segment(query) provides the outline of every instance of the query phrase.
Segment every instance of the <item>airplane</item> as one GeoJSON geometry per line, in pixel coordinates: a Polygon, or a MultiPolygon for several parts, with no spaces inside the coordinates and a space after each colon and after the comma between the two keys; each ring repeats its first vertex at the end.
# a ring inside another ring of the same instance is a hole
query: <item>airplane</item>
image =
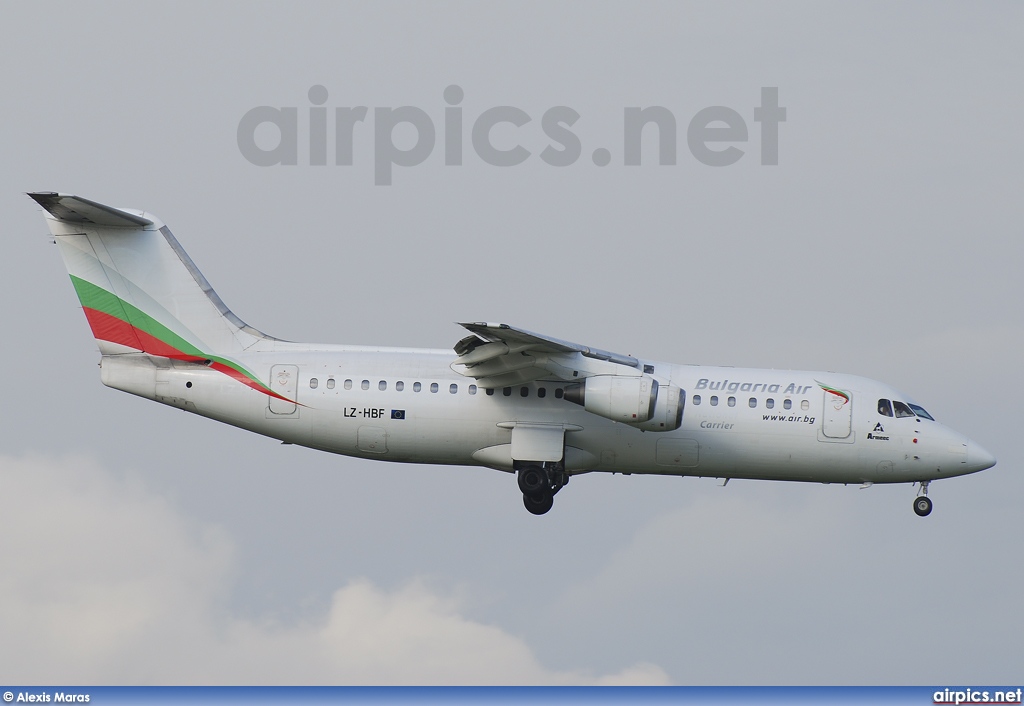
{"type": "Polygon", "coordinates": [[[293,444],[347,456],[407,463],[481,466],[514,474],[527,511],[540,516],[553,508],[553,498],[574,476],[594,472],[680,476],[857,484],[913,483],[918,489],[912,507],[919,517],[931,514],[930,482],[978,472],[996,465],[994,456],[977,443],[943,425],[908,396],[881,382],[849,374],[671,364],[597,349],[499,323],[460,323],[468,333],[449,350],[296,343],[274,338],[246,324],[230,311],[166,226],[149,212],[112,207],[70,194],[34,192],[28,194],[43,210],[101,353],[101,379],[104,385],[293,444]]]}

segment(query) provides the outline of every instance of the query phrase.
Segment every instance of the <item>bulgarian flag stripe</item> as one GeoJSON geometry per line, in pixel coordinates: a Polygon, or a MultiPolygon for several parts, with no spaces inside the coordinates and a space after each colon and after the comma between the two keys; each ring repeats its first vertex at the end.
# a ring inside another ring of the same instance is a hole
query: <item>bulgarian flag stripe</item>
{"type": "Polygon", "coordinates": [[[844,399],[847,404],[850,400],[850,397],[848,393],[833,387],[824,384],[818,381],[815,381],[823,390],[844,399]]]}
{"type": "Polygon", "coordinates": [[[72,275],[71,278],[83,307],[90,308],[120,319],[137,330],[143,332],[180,352],[190,354],[201,359],[208,358],[198,348],[141,310],[101,287],[72,275]]]}
{"type": "Polygon", "coordinates": [[[277,393],[238,363],[222,357],[207,354],[141,310],[104,289],[72,275],[72,280],[95,338],[128,347],[156,356],[196,363],[206,363],[212,368],[263,394],[288,402],[298,403],[277,393]]]}
{"type": "Polygon", "coordinates": [[[140,339],[135,328],[118,318],[102,311],[85,306],[83,308],[89,324],[96,339],[108,341],[139,350],[146,350],[140,339]]]}
{"type": "Polygon", "coordinates": [[[87,307],[83,307],[88,321],[96,338],[136,349],[153,355],[192,362],[202,362],[207,358],[188,354],[167,344],[160,340],[122,320],[107,313],[87,307]]]}
{"type": "Polygon", "coordinates": [[[218,359],[214,358],[210,365],[211,368],[227,375],[247,386],[271,397],[295,404],[299,404],[294,400],[292,400],[277,393],[272,390],[259,381],[249,377],[238,369],[226,362],[222,362],[218,359]]]}

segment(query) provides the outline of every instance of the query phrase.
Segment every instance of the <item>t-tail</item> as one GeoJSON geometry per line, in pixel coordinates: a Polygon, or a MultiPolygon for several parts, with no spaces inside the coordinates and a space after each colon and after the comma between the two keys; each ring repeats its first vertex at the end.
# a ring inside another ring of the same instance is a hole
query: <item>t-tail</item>
{"type": "Polygon", "coordinates": [[[144,353],[152,357],[207,365],[267,394],[267,386],[235,360],[237,355],[274,346],[277,340],[245,324],[227,308],[166,226],[148,213],[111,207],[79,197],[51,192],[28,193],[47,212],[49,225],[102,355],[108,357],[144,353]]]}

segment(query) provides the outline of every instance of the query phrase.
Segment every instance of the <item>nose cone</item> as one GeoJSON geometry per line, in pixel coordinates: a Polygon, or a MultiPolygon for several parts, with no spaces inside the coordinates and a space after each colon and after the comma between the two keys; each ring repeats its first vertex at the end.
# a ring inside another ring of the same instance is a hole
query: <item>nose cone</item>
{"type": "Polygon", "coordinates": [[[988,451],[974,441],[969,441],[967,445],[967,464],[970,473],[984,470],[990,468],[996,464],[996,458],[988,451]]]}

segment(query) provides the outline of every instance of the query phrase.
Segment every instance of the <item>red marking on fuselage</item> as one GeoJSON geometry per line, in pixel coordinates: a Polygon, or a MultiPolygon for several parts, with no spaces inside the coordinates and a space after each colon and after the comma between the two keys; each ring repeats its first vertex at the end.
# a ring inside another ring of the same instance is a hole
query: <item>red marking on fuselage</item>
{"type": "Polygon", "coordinates": [[[229,376],[247,386],[269,396],[294,404],[298,404],[293,400],[289,399],[271,390],[266,388],[261,384],[253,380],[239,371],[229,366],[215,361],[210,363],[211,368],[229,376]]]}
{"type": "MultiPolygon", "coordinates": [[[[210,359],[185,353],[120,319],[104,312],[87,307],[83,307],[88,321],[96,339],[111,342],[141,351],[151,355],[190,362],[203,363],[210,359]]],[[[214,361],[209,363],[209,367],[228,376],[261,393],[294,404],[298,403],[271,390],[237,370],[225,364],[214,361]]]]}

